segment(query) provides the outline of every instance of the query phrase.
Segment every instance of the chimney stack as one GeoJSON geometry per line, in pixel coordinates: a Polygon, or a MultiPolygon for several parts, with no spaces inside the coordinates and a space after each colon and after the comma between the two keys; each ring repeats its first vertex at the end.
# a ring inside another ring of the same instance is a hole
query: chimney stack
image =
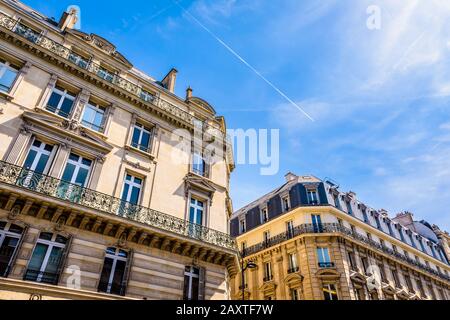
{"type": "Polygon", "coordinates": [[[175,89],[175,85],[178,72],[175,68],[172,68],[170,71],[161,82],[164,87],[172,93],[174,93],[175,89]]]}
{"type": "Polygon", "coordinates": [[[298,176],[292,173],[293,172],[288,172],[285,176],[286,181],[288,182],[293,181],[299,178],[298,177],[298,176]]]}
{"type": "Polygon", "coordinates": [[[192,98],[193,89],[189,86],[186,91],[186,101],[187,101],[192,98]]]}
{"type": "Polygon", "coordinates": [[[64,12],[61,17],[58,26],[63,32],[66,29],[73,29],[79,20],[78,13],[77,9],[73,8],[69,8],[71,9],[67,12],[64,12]]]}

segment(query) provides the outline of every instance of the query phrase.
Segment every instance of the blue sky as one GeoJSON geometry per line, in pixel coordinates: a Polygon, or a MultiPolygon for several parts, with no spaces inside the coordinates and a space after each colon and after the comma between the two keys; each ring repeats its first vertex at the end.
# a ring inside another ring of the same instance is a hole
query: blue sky
{"type": "Polygon", "coordinates": [[[193,87],[194,93],[210,102],[220,114],[225,114],[229,128],[278,128],[281,136],[280,173],[274,176],[260,176],[258,166],[238,166],[232,177],[232,193],[235,210],[283,183],[285,173],[312,174],[321,178],[330,177],[340,183],[342,190],[353,190],[362,201],[375,208],[388,210],[392,216],[403,210],[414,212],[417,219],[424,219],[450,230],[450,31],[450,2],[434,0],[340,0],[277,0],[184,0],[180,2],[191,14],[231,47],[314,118],[314,123],[297,110],[172,2],[168,0],[141,1],[25,0],[27,4],[57,20],[68,5],[75,4],[81,6],[83,31],[99,34],[116,44],[119,50],[140,69],[160,80],[173,66],[179,70],[177,93],[182,97],[188,84],[193,87]],[[366,10],[369,5],[377,5],[381,10],[381,30],[369,30],[366,25],[367,15],[366,10]]]}

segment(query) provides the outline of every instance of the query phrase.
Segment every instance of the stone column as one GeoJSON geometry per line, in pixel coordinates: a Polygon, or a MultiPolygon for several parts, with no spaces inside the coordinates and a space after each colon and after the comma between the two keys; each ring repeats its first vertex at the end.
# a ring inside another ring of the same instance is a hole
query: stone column
{"type": "Polygon", "coordinates": [[[24,125],[13,143],[11,148],[6,158],[6,162],[11,163],[17,165],[21,165],[19,162],[22,155],[28,145],[32,135],[28,128],[24,125]]]}

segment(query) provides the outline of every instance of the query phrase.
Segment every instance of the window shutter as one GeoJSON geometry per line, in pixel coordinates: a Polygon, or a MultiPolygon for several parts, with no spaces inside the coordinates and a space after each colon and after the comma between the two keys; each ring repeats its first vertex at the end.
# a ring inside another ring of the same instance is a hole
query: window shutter
{"type": "Polygon", "coordinates": [[[299,184],[297,187],[299,192],[300,203],[303,205],[308,205],[307,191],[306,190],[305,186],[303,184],[299,184]]]}
{"type": "Polygon", "coordinates": [[[27,234],[28,228],[29,227],[24,227],[21,237],[18,243],[15,251],[12,257],[11,258],[6,270],[4,277],[7,278],[9,275],[12,269],[15,264],[15,260],[16,261],[20,250],[21,250],[23,242],[27,234]]]}
{"type": "Polygon", "coordinates": [[[325,187],[324,183],[320,183],[318,189],[318,191],[321,205],[322,204],[328,204],[328,199],[326,194],[325,187]]]}
{"type": "Polygon", "coordinates": [[[239,218],[235,218],[230,221],[230,233],[232,237],[235,237],[239,235],[239,218]]]}
{"type": "Polygon", "coordinates": [[[206,298],[205,291],[206,293],[206,269],[202,267],[200,267],[199,272],[199,293],[198,300],[205,300],[206,298]]]}
{"type": "Polygon", "coordinates": [[[124,296],[126,295],[127,287],[131,274],[131,268],[132,266],[134,253],[132,249],[130,249],[130,251],[128,253],[128,257],[126,265],[124,272],[124,274],[121,286],[121,295],[124,296]]]}
{"type": "Polygon", "coordinates": [[[60,280],[63,271],[64,271],[67,259],[67,257],[70,251],[73,237],[70,235],[68,238],[68,239],[62,254],[58,265],[57,272],[56,284],[58,284],[60,280]]]}

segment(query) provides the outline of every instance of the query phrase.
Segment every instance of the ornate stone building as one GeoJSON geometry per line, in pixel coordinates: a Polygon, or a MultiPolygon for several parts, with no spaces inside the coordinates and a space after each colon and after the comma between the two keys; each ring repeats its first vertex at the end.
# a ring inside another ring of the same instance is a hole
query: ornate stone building
{"type": "Polygon", "coordinates": [[[229,196],[229,178],[234,166],[231,151],[227,143],[225,122],[206,101],[193,96],[190,87],[183,99],[174,94],[177,71],[172,69],[163,80],[158,81],[138,70],[108,41],[100,36],[73,29],[78,19],[76,10],[64,13],[59,21],[52,20],[15,0],[1,0],[0,5],[0,291],[0,299],[223,299],[229,298],[228,280],[235,272],[236,246],[228,231],[232,206],[229,196]],[[194,132],[199,139],[191,139],[194,132]]]}
{"type": "Polygon", "coordinates": [[[375,210],[357,200],[354,192],[341,192],[336,182],[323,181],[312,176],[299,176],[289,173],[283,186],[255,201],[235,213],[231,220],[231,235],[236,236],[245,267],[250,261],[256,264],[256,268],[246,270],[243,278],[237,274],[232,281],[232,298],[244,299],[319,300],[394,300],[427,299],[450,300],[450,276],[448,234],[424,221],[414,221],[411,213],[402,213],[391,219],[385,210],[375,210]]]}

